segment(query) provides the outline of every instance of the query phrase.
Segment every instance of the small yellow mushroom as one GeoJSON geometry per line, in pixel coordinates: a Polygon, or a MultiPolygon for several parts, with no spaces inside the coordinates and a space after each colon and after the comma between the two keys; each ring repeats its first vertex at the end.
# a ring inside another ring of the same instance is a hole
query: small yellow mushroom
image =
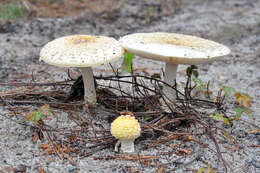
{"type": "Polygon", "coordinates": [[[118,152],[118,147],[120,143],[121,145],[121,150],[126,153],[130,153],[134,152],[134,140],[140,136],[140,134],[141,130],[140,125],[134,116],[128,115],[122,115],[116,119],[112,122],[110,130],[112,135],[116,138],[118,139],[118,141],[115,146],[115,151],[118,152]]]}

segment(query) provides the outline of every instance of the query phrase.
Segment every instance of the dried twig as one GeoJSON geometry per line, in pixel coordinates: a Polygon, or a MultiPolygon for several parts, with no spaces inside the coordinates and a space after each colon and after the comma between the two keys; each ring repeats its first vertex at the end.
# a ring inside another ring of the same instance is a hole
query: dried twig
{"type": "MultiPolygon", "coordinates": [[[[178,90],[177,86],[171,86],[159,79],[141,75],[134,74],[121,76],[111,65],[114,75],[104,77],[102,76],[96,76],[95,79],[97,81],[98,101],[99,105],[98,109],[109,113],[108,122],[119,115],[120,111],[128,110],[133,112],[134,116],[140,121],[144,132],[142,140],[148,139],[145,135],[151,132],[159,136],[164,133],[167,137],[160,140],[160,143],[165,143],[181,136],[185,137],[190,136],[198,136],[207,135],[215,146],[214,149],[194,139],[189,141],[197,142],[201,148],[207,148],[213,152],[223,164],[226,171],[233,171],[230,165],[225,161],[215,136],[220,129],[216,123],[209,118],[209,112],[217,112],[215,111],[225,112],[224,105],[225,96],[223,96],[221,89],[218,93],[216,101],[210,100],[209,93],[209,82],[207,86],[207,99],[198,98],[192,93],[196,85],[192,85],[191,80],[191,76],[188,75],[184,90],[184,92],[178,90]],[[172,102],[167,98],[167,93],[162,93],[161,86],[165,86],[170,87],[176,91],[176,101],[172,102]],[[193,132],[189,130],[176,130],[183,122],[187,124],[195,124],[198,130],[202,128],[203,132],[193,132]],[[132,87],[130,91],[126,90],[123,84],[132,87]],[[165,105],[171,112],[166,112],[161,105],[165,105]],[[207,109],[204,111],[200,110],[207,109]]],[[[76,115],[72,114],[74,108],[85,106],[82,102],[71,102],[70,99],[66,99],[66,94],[62,93],[56,93],[58,87],[73,85],[69,83],[75,79],[69,79],[71,80],[52,83],[0,83],[0,85],[9,87],[18,86],[30,87],[35,86],[39,87],[52,86],[57,88],[53,92],[54,96],[47,92],[39,92],[10,93],[1,97],[0,102],[8,107],[18,105],[30,104],[35,105],[48,104],[59,108],[68,112],[70,119],[76,123],[76,127],[60,127],[56,129],[52,129],[47,126],[39,127],[42,132],[46,132],[50,143],[55,147],[56,141],[51,139],[49,133],[55,132],[62,136],[58,142],[68,146],[76,146],[75,153],[81,156],[88,156],[99,150],[112,146],[116,141],[105,127],[94,124],[95,118],[90,112],[87,106],[85,107],[88,114],[89,121],[76,115]],[[20,98],[26,98],[25,100],[20,98]]],[[[143,157],[139,155],[134,159],[139,161],[142,167],[146,166],[143,157]]],[[[61,158],[57,150],[56,155],[61,158]]],[[[167,158],[169,163],[174,162],[167,158]]],[[[66,159],[71,159],[68,154],[66,159]]],[[[179,165],[185,166],[185,163],[179,165]]]]}

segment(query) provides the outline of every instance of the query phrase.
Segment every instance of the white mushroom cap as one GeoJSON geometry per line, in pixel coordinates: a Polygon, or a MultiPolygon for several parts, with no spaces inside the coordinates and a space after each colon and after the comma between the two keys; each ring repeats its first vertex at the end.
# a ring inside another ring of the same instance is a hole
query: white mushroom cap
{"type": "Polygon", "coordinates": [[[127,35],[119,39],[119,41],[126,50],[139,56],[152,59],[166,62],[176,64],[182,64],[193,65],[205,63],[213,61],[218,57],[226,55],[230,53],[230,49],[225,46],[210,40],[205,39],[193,36],[171,33],[155,32],[157,33],[139,33],[127,35]]]}
{"type": "Polygon", "coordinates": [[[120,45],[118,41],[113,38],[102,36],[80,35],[74,35],[70,36],[67,36],[56,39],[46,44],[42,49],[40,53],[40,59],[52,65],[70,67],[87,67],[101,64],[110,62],[119,59],[123,55],[124,51],[120,45]]]}
{"type": "Polygon", "coordinates": [[[40,59],[50,64],[58,66],[71,67],[80,67],[83,79],[84,85],[84,99],[87,104],[92,105],[96,105],[96,91],[94,83],[93,72],[90,66],[98,65],[116,60],[120,58],[124,54],[124,50],[117,40],[113,38],[103,36],[81,35],[70,35],[72,36],[67,36],[56,39],[46,44],[42,49],[40,53],[40,59]]]}
{"type": "MultiPolygon", "coordinates": [[[[119,41],[124,48],[129,52],[133,53],[139,56],[160,61],[164,61],[166,63],[165,68],[165,72],[164,81],[171,85],[171,86],[175,85],[176,76],[178,64],[194,65],[198,64],[207,63],[215,60],[219,57],[221,57],[230,53],[230,49],[225,46],[210,40],[205,39],[193,36],[171,33],[156,32],[154,33],[137,33],[124,36],[119,41]]],[[[163,90],[164,95],[173,103],[176,97],[176,93],[171,87],[165,86],[163,90]]]]}

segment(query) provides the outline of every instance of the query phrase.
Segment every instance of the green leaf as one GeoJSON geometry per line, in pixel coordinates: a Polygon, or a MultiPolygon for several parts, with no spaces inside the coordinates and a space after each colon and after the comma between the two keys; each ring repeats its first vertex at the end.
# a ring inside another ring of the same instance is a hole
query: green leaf
{"type": "Polygon", "coordinates": [[[217,113],[214,115],[210,115],[210,117],[217,121],[219,121],[223,122],[228,125],[230,125],[230,123],[228,119],[228,117],[227,119],[224,115],[217,113]]]}
{"type": "Polygon", "coordinates": [[[19,122],[20,123],[25,123],[23,122],[27,121],[26,118],[22,118],[19,122]]]}
{"type": "Polygon", "coordinates": [[[224,91],[226,96],[230,96],[234,91],[235,93],[235,89],[231,87],[227,86],[222,86],[222,90],[224,91]]]}
{"type": "Polygon", "coordinates": [[[197,173],[203,173],[205,169],[206,171],[206,168],[202,167],[200,167],[197,171],[197,173]]]}
{"type": "Polygon", "coordinates": [[[189,76],[192,74],[192,70],[193,70],[191,66],[190,66],[186,68],[186,75],[189,76]]]}
{"type": "Polygon", "coordinates": [[[9,19],[14,19],[23,17],[23,13],[22,9],[20,5],[16,3],[10,3],[4,6],[4,7],[0,9],[0,18],[9,19]]]}
{"type": "Polygon", "coordinates": [[[199,75],[198,71],[195,69],[198,69],[198,67],[194,65],[192,65],[186,68],[186,74],[187,76],[191,76],[192,74],[196,77],[200,76],[199,75]]]}
{"type": "Polygon", "coordinates": [[[201,79],[197,78],[194,78],[192,79],[195,84],[198,84],[198,87],[195,87],[199,90],[205,90],[206,88],[206,86],[201,79]]]}
{"type": "Polygon", "coordinates": [[[202,172],[206,171],[206,173],[214,173],[213,167],[212,169],[209,165],[206,169],[205,167],[200,167],[197,171],[197,173],[204,173],[202,172]]]}
{"type": "Polygon", "coordinates": [[[237,108],[235,108],[236,114],[235,118],[236,120],[240,118],[243,112],[243,108],[239,107],[237,108]]]}
{"type": "Polygon", "coordinates": [[[51,3],[62,3],[64,1],[62,0],[51,0],[51,3]]]}
{"type": "Polygon", "coordinates": [[[144,118],[144,121],[148,121],[152,119],[152,117],[148,116],[144,118]]]}
{"type": "Polygon", "coordinates": [[[193,78],[194,83],[202,85],[200,84],[203,84],[202,80],[198,78],[193,78]]]}
{"type": "Polygon", "coordinates": [[[132,71],[132,66],[133,56],[135,56],[131,53],[127,52],[124,54],[124,60],[122,68],[123,71],[127,71],[129,73],[133,72],[132,71]]]}
{"type": "Polygon", "coordinates": [[[50,115],[50,110],[49,105],[43,105],[39,110],[41,111],[43,115],[50,115]]]}
{"type": "Polygon", "coordinates": [[[36,123],[40,120],[43,115],[41,111],[35,111],[33,118],[34,122],[36,123]]]}
{"type": "Polygon", "coordinates": [[[214,173],[214,169],[210,167],[208,167],[206,171],[206,173],[214,173]]]}
{"type": "Polygon", "coordinates": [[[235,120],[239,119],[242,115],[244,113],[248,114],[246,115],[251,115],[251,111],[247,108],[241,107],[237,107],[236,109],[235,107],[236,117],[235,115],[235,120]]]}
{"type": "Polygon", "coordinates": [[[194,73],[193,74],[195,78],[198,78],[199,74],[197,70],[196,70],[192,72],[194,73]]]}

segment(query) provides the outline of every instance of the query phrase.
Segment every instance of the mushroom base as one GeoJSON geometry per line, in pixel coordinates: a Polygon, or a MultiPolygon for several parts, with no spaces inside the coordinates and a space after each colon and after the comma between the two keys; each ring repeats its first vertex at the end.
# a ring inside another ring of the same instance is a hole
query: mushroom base
{"type": "Polygon", "coordinates": [[[118,146],[121,142],[121,148],[122,152],[127,153],[133,153],[135,151],[134,146],[134,140],[119,140],[116,145],[115,147],[115,151],[118,151],[118,146]]]}

